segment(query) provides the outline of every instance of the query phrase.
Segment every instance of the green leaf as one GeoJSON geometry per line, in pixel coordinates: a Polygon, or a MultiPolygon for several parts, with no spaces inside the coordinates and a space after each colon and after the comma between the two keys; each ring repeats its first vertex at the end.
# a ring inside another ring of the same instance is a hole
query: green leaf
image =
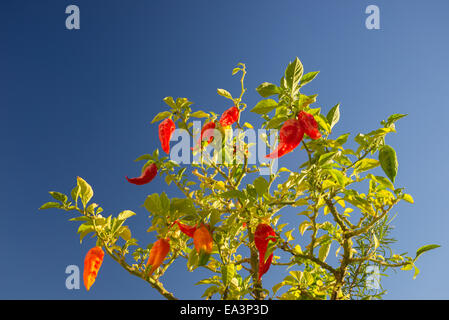
{"type": "Polygon", "coordinates": [[[221,215],[219,210],[213,209],[210,215],[209,225],[212,227],[214,227],[217,223],[221,221],[221,215]]]}
{"type": "Polygon", "coordinates": [[[264,262],[266,262],[269,257],[274,251],[276,249],[277,243],[274,241],[268,241],[267,250],[264,257],[264,262]]]}
{"type": "Polygon", "coordinates": [[[407,264],[402,267],[401,270],[407,271],[412,269],[414,266],[415,265],[411,262],[407,264]]]}
{"type": "Polygon", "coordinates": [[[130,240],[132,236],[131,237],[131,232],[128,226],[121,226],[119,231],[118,234],[121,237],[126,241],[128,241],[130,240]]]}
{"type": "Polygon", "coordinates": [[[62,205],[60,203],[56,202],[48,202],[44,204],[38,209],[41,210],[52,208],[62,208],[62,205]]]}
{"type": "Polygon", "coordinates": [[[330,132],[331,129],[330,126],[327,121],[327,118],[325,117],[321,114],[318,115],[314,117],[317,122],[319,126],[327,132],[330,132]]]}
{"type": "Polygon", "coordinates": [[[283,116],[274,117],[267,123],[266,128],[267,129],[277,129],[282,126],[283,123],[287,120],[288,120],[288,116],[287,116],[281,115],[283,116]]]}
{"type": "Polygon", "coordinates": [[[231,190],[224,192],[220,194],[221,197],[227,199],[235,198],[244,199],[245,197],[244,193],[238,190],[231,190]]]}
{"type": "Polygon", "coordinates": [[[348,138],[350,134],[351,133],[347,133],[345,134],[344,134],[338,137],[338,138],[334,141],[340,145],[342,145],[346,143],[348,138]]]}
{"type": "MultiPolygon", "coordinates": [[[[294,105],[296,105],[299,109],[303,109],[313,103],[316,102],[316,97],[317,97],[316,93],[315,95],[308,96],[303,94],[299,94],[299,99],[294,101],[294,105]]],[[[315,109],[310,109],[309,111],[312,115],[316,115],[320,112],[320,108],[313,108],[315,109]]]]}
{"type": "Polygon", "coordinates": [[[51,191],[49,192],[52,197],[56,200],[59,201],[64,204],[65,203],[66,203],[68,199],[66,195],[63,194],[58,192],[51,191]]]}
{"type": "Polygon", "coordinates": [[[203,266],[207,264],[210,258],[211,254],[204,251],[200,251],[200,253],[198,255],[198,266],[203,266]]]}
{"type": "Polygon", "coordinates": [[[395,114],[391,115],[387,120],[387,123],[390,124],[391,124],[404,117],[408,115],[406,114],[395,114]]]}
{"type": "Polygon", "coordinates": [[[380,244],[375,234],[373,234],[374,250],[376,250],[379,246],[380,244]]]}
{"type": "Polygon", "coordinates": [[[253,183],[256,189],[257,193],[260,197],[268,191],[268,187],[269,185],[268,181],[264,178],[260,176],[259,177],[255,179],[253,183]]]}
{"type": "Polygon", "coordinates": [[[222,96],[227,98],[233,100],[233,97],[232,96],[227,90],[223,89],[217,89],[217,93],[222,96]]]}
{"type": "Polygon", "coordinates": [[[275,293],[282,287],[288,284],[284,283],[286,282],[281,282],[272,287],[273,294],[277,294],[275,293]]]}
{"type": "Polygon", "coordinates": [[[162,111],[164,112],[160,112],[155,116],[151,122],[152,123],[154,123],[160,121],[169,117],[172,113],[169,111],[162,111]]]}
{"type": "Polygon", "coordinates": [[[86,207],[87,203],[90,201],[93,196],[93,190],[91,186],[83,179],[81,177],[77,177],[77,183],[80,188],[80,196],[84,207],[86,207]]]}
{"type": "Polygon", "coordinates": [[[355,170],[358,172],[362,172],[370,170],[379,166],[380,162],[378,160],[374,159],[365,158],[361,160],[355,165],[355,170]]]}
{"type": "Polygon", "coordinates": [[[219,287],[214,285],[205,290],[205,291],[201,297],[203,298],[210,299],[214,294],[219,293],[219,287]]]}
{"type": "Polygon", "coordinates": [[[302,222],[299,227],[299,230],[302,236],[303,236],[305,231],[310,227],[312,226],[311,222],[307,220],[306,220],[302,222]]]}
{"type": "Polygon", "coordinates": [[[331,241],[326,241],[325,243],[321,244],[319,251],[318,256],[319,259],[324,262],[326,259],[329,253],[331,245],[331,241]]]}
{"type": "Polygon", "coordinates": [[[412,204],[414,203],[414,201],[413,197],[409,194],[404,194],[402,198],[403,200],[412,204]]]}
{"type": "Polygon", "coordinates": [[[313,71],[315,72],[310,72],[302,76],[300,83],[300,85],[301,87],[310,82],[318,75],[319,71],[313,71]]]}
{"type": "Polygon", "coordinates": [[[84,222],[89,221],[92,219],[86,216],[80,216],[78,217],[77,217],[69,219],[69,221],[82,221],[84,222]]]}
{"type": "Polygon", "coordinates": [[[242,69],[238,67],[234,68],[232,71],[232,75],[234,75],[239,71],[242,69]]]}
{"type": "Polygon", "coordinates": [[[327,169],[326,171],[332,176],[340,186],[345,186],[345,177],[342,172],[336,169],[327,169]]]}
{"type": "Polygon", "coordinates": [[[394,185],[386,178],[382,176],[373,176],[372,174],[368,174],[367,177],[373,180],[378,183],[384,188],[389,188],[392,190],[394,190],[394,185]]]}
{"type": "Polygon", "coordinates": [[[235,265],[233,264],[229,264],[221,267],[221,271],[222,279],[224,286],[228,286],[231,282],[234,277],[235,273],[235,265]]]}
{"type": "Polygon", "coordinates": [[[414,273],[413,280],[416,279],[416,278],[420,272],[420,271],[415,265],[414,267],[414,273]]]}
{"type": "Polygon", "coordinates": [[[295,239],[292,235],[292,232],[295,230],[293,229],[291,230],[290,230],[286,232],[285,233],[286,241],[289,242],[295,239]]]}
{"type": "Polygon", "coordinates": [[[324,164],[333,159],[335,156],[337,152],[335,151],[331,151],[333,152],[330,152],[320,155],[319,160],[319,164],[324,164]]]}
{"type": "Polygon", "coordinates": [[[421,254],[422,255],[425,252],[435,249],[440,247],[440,245],[432,244],[428,244],[430,245],[426,245],[419,248],[416,253],[416,256],[414,260],[415,262],[421,254]]]}
{"type": "Polygon", "coordinates": [[[279,94],[281,93],[281,89],[277,86],[273,84],[266,82],[264,82],[256,88],[256,90],[261,96],[265,98],[270,96],[272,95],[279,94]]]}
{"type": "Polygon", "coordinates": [[[196,214],[196,210],[192,199],[188,198],[172,198],[170,204],[170,212],[174,213],[178,212],[184,215],[192,215],[196,214]]]}
{"type": "Polygon", "coordinates": [[[136,162],[144,160],[152,160],[153,158],[153,156],[149,154],[145,154],[141,156],[134,160],[136,162]]]}
{"type": "Polygon", "coordinates": [[[178,108],[177,107],[175,102],[171,96],[167,97],[166,96],[163,100],[165,103],[174,109],[178,108]]]}
{"type": "Polygon", "coordinates": [[[209,116],[206,112],[199,110],[201,111],[197,111],[189,115],[192,117],[199,118],[205,118],[209,116]]]}
{"type": "Polygon", "coordinates": [[[382,146],[379,152],[379,159],[381,166],[383,170],[387,176],[393,183],[395,182],[395,178],[397,174],[398,168],[398,162],[395,150],[390,146],[389,145],[386,145],[382,146]]]}
{"type": "Polygon", "coordinates": [[[270,112],[275,109],[278,105],[276,101],[272,99],[265,99],[267,100],[262,100],[257,103],[256,106],[250,111],[259,114],[265,114],[270,112]]]}
{"type": "Polygon", "coordinates": [[[80,243],[82,243],[83,238],[88,234],[92,232],[94,232],[94,227],[92,224],[88,223],[84,223],[79,226],[77,233],[81,234],[80,235],[80,243]]]}
{"type": "Polygon", "coordinates": [[[125,211],[120,212],[117,219],[121,220],[125,220],[137,214],[132,211],[128,210],[123,210],[125,211]]]}
{"type": "Polygon", "coordinates": [[[337,104],[329,111],[326,117],[331,129],[337,124],[340,118],[340,108],[339,110],[340,104],[337,104]]]}
{"type": "Polygon", "coordinates": [[[72,198],[75,203],[76,208],[77,206],[77,202],[80,195],[80,190],[81,190],[79,185],[78,184],[72,189],[71,194],[72,198]]]}
{"type": "Polygon", "coordinates": [[[144,207],[151,213],[154,215],[161,215],[163,214],[162,205],[158,194],[157,193],[153,193],[147,197],[144,203],[144,207]]]}
{"type": "Polygon", "coordinates": [[[303,73],[303,66],[300,60],[296,57],[294,61],[290,63],[286,69],[285,74],[285,80],[288,88],[290,88],[292,94],[296,94],[299,88],[299,82],[302,77],[303,73]]]}

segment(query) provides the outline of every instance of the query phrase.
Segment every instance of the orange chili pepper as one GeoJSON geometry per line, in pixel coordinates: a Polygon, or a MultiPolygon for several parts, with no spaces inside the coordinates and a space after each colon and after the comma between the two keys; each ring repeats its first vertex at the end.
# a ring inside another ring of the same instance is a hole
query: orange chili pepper
{"type": "Polygon", "coordinates": [[[151,265],[151,270],[148,272],[151,276],[155,270],[160,266],[165,259],[170,250],[169,238],[166,239],[160,239],[155,242],[150,251],[147,266],[151,265]]]}
{"type": "Polygon", "coordinates": [[[99,270],[102,264],[104,256],[104,253],[101,247],[98,246],[93,248],[88,251],[85,257],[84,264],[84,269],[83,276],[84,284],[88,292],[95,281],[99,270]]]}
{"type": "Polygon", "coordinates": [[[206,264],[209,259],[211,252],[212,252],[213,240],[212,236],[207,226],[203,224],[195,231],[193,237],[194,245],[196,250],[199,255],[199,261],[198,265],[201,266],[206,264]]]}

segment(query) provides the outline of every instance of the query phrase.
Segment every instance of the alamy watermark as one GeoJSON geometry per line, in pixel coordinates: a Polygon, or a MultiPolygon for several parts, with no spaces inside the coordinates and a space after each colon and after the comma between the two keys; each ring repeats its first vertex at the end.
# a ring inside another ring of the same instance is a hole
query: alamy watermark
{"type": "Polygon", "coordinates": [[[80,271],[78,266],[76,265],[68,265],[65,270],[65,274],[69,274],[70,275],[66,277],[65,285],[68,290],[79,290],[80,288],[80,271]]]}
{"type": "Polygon", "coordinates": [[[379,268],[380,267],[371,265],[366,267],[366,272],[368,275],[366,279],[366,283],[365,284],[367,288],[372,290],[376,290],[380,289],[380,275],[379,268]]]}
{"type": "Polygon", "coordinates": [[[66,7],[65,13],[70,15],[66,17],[65,24],[65,25],[68,30],[73,30],[71,29],[79,30],[80,28],[80,11],[78,6],[76,5],[70,5],[66,7]]]}
{"type": "MultiPolygon", "coordinates": [[[[200,143],[200,137],[191,136],[188,130],[178,128],[173,132],[170,141],[175,142],[171,147],[169,156],[171,160],[179,164],[210,164],[215,165],[226,164],[224,165],[238,164],[257,165],[261,175],[269,175],[277,171],[278,167],[278,159],[268,159],[265,157],[274,146],[278,139],[278,129],[244,129],[226,129],[223,131],[216,129],[211,129],[205,130],[202,134],[202,139],[208,145],[202,146],[200,143]],[[210,137],[212,141],[207,143],[210,137]]],[[[201,121],[193,121],[193,129],[197,134],[201,129],[201,121]]]]}
{"type": "Polygon", "coordinates": [[[365,12],[365,13],[370,15],[365,19],[365,25],[368,30],[374,30],[372,29],[379,30],[380,28],[380,10],[378,6],[374,5],[370,5],[366,7],[365,12]]]}

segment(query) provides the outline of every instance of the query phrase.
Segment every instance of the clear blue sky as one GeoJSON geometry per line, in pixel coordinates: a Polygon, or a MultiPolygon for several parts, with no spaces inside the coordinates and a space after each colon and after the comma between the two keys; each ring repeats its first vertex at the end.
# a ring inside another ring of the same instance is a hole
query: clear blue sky
{"type": "MultiPolygon", "coordinates": [[[[159,178],[149,185],[139,188],[126,182],[124,175],[134,176],[140,169],[133,159],[160,146],[156,138],[157,126],[148,124],[155,114],[165,108],[161,98],[170,95],[190,98],[197,105],[220,113],[229,104],[216,94],[216,88],[238,91],[238,79],[231,77],[231,70],[239,62],[247,63],[247,103],[252,106],[260,99],[254,89],[263,81],[278,82],[287,63],[298,55],[307,71],[321,70],[320,75],[305,91],[319,94],[318,103],[325,111],[340,101],[342,116],[335,133],[369,132],[391,113],[406,113],[410,115],[397,124],[398,133],[389,136],[387,142],[396,148],[400,163],[396,186],[405,186],[415,199],[415,205],[398,205],[395,234],[400,242],[394,247],[413,254],[420,245],[438,242],[442,247],[422,257],[418,263],[422,273],[413,281],[411,272],[400,272],[382,280],[390,299],[449,298],[447,268],[449,263],[447,187],[447,129],[449,90],[449,4],[448,0],[416,1],[351,0],[345,1],[124,1],[110,0],[36,1],[10,0],[0,2],[0,168],[2,180],[0,187],[0,298],[79,299],[159,299],[159,295],[143,281],[128,274],[106,257],[98,279],[90,292],[65,289],[65,266],[72,264],[82,265],[85,253],[94,244],[91,239],[80,245],[76,232],[78,223],[68,222],[69,214],[59,210],[38,211],[39,205],[50,200],[47,190],[70,192],[78,175],[86,179],[95,189],[95,202],[102,205],[106,212],[115,214],[127,208],[139,213],[129,221],[142,245],[154,240],[145,230],[148,226],[147,212],[141,206],[147,194],[164,191],[172,195],[178,195],[159,178]],[[81,30],[65,30],[65,6],[77,4],[81,11],[81,30]],[[365,8],[372,3],[380,7],[381,30],[366,30],[365,25],[365,8]]],[[[181,298],[199,298],[204,287],[192,287],[205,273],[187,273],[184,261],[174,265],[163,278],[166,286],[181,298]]],[[[269,289],[282,274],[280,267],[273,267],[265,278],[269,289]]],[[[281,159],[281,165],[296,166],[299,158],[289,155],[281,159]]]]}

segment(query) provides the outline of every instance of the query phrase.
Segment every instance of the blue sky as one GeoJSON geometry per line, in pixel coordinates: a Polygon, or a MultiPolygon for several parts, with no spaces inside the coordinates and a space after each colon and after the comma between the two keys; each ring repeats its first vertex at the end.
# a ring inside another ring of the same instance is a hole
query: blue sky
{"type": "MultiPolygon", "coordinates": [[[[159,178],[142,188],[127,183],[123,177],[136,175],[141,169],[134,159],[159,147],[156,125],[148,125],[154,115],[164,109],[163,97],[187,97],[198,106],[219,113],[230,105],[215,93],[218,87],[237,93],[239,82],[231,74],[232,68],[240,61],[248,66],[246,103],[253,105],[260,99],[254,89],[264,81],[277,83],[289,61],[298,55],[307,71],[321,70],[319,75],[305,90],[307,94],[319,93],[317,105],[326,111],[340,101],[342,115],[334,136],[348,132],[369,132],[392,113],[408,113],[397,125],[398,132],[388,137],[386,141],[396,149],[400,163],[396,186],[403,186],[414,196],[415,205],[401,204],[396,208],[395,237],[399,240],[395,247],[399,251],[412,253],[423,244],[436,243],[443,246],[419,259],[418,265],[422,273],[413,281],[411,272],[400,272],[382,280],[389,299],[448,299],[449,295],[446,273],[449,260],[447,229],[449,221],[447,205],[447,129],[449,90],[448,74],[449,70],[449,2],[445,0],[421,1],[355,1],[137,1],[129,2],[110,0],[37,1],[9,0],[0,3],[0,168],[1,174],[0,299],[159,299],[159,295],[141,280],[129,275],[110,259],[106,258],[97,281],[90,292],[65,289],[65,266],[73,264],[82,266],[84,255],[94,242],[87,240],[81,246],[76,235],[77,223],[67,221],[72,216],[59,210],[38,211],[39,206],[49,200],[48,190],[69,192],[79,174],[95,188],[95,200],[110,214],[129,209],[139,213],[129,221],[135,235],[144,243],[150,243],[155,238],[145,232],[148,225],[147,213],[141,206],[147,194],[164,191],[174,196],[179,194],[159,178]],[[79,5],[81,13],[81,30],[65,29],[65,7],[71,4],[79,5]],[[372,3],[380,7],[381,30],[365,29],[365,8],[372,3]]],[[[178,262],[163,277],[165,286],[181,298],[199,298],[204,288],[191,285],[204,277],[204,273],[187,273],[184,262],[178,262]]],[[[267,287],[271,288],[282,269],[274,266],[265,277],[267,287]]],[[[302,155],[289,155],[281,158],[281,166],[294,166],[302,155]]],[[[256,120],[253,115],[245,114],[246,120],[256,120]]]]}

